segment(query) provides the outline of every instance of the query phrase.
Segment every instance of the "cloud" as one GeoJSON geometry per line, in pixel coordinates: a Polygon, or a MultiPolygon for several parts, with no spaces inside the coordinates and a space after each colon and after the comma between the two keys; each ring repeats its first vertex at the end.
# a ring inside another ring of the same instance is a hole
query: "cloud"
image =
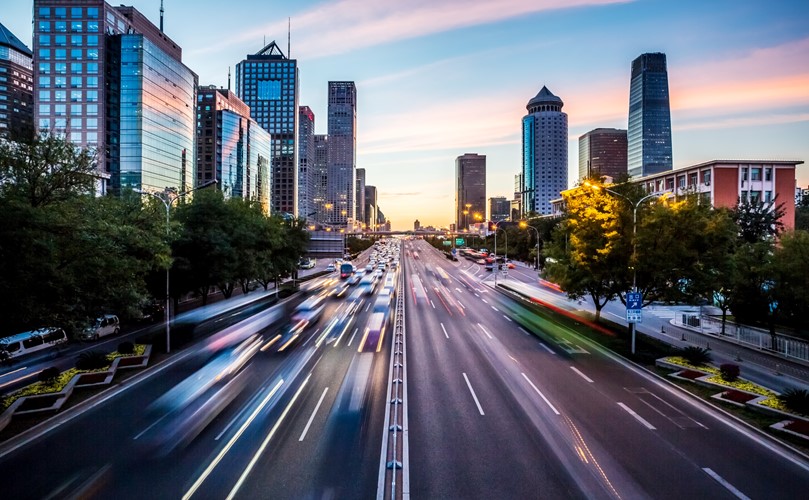
{"type": "MultiPolygon", "coordinates": [[[[334,2],[325,2],[292,16],[295,56],[299,58],[313,59],[397,41],[411,39],[471,26],[493,23],[520,16],[544,11],[622,3],[626,3],[633,0],[413,0],[407,2],[398,0],[341,0],[334,2]]],[[[266,33],[283,34],[287,32],[287,19],[244,32],[213,47],[202,48],[200,52],[216,50],[228,45],[259,39],[266,33]]]]}

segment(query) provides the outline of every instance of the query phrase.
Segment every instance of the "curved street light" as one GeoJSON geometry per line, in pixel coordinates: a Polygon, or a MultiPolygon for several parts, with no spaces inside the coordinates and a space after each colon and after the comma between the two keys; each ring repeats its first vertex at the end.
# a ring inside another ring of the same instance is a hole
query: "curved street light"
{"type": "MultiPolygon", "coordinates": [[[[142,195],[148,195],[162,202],[166,210],[166,233],[167,241],[171,257],[171,248],[169,240],[170,230],[170,210],[171,206],[174,202],[195,191],[218,183],[218,180],[211,180],[187,191],[177,193],[172,196],[172,192],[167,189],[160,194],[153,192],[140,189],[133,189],[133,191],[142,195]]],[[[166,269],[166,302],[164,314],[165,319],[166,341],[166,354],[170,353],[170,264],[166,269]]]]}

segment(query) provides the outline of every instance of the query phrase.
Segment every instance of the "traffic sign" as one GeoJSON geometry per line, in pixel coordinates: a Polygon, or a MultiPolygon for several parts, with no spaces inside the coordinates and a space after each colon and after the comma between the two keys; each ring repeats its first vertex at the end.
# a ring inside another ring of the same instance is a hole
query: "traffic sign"
{"type": "Polygon", "coordinates": [[[642,323],[642,294],[639,292],[627,292],[626,297],[626,319],[628,323],[642,323]]]}
{"type": "Polygon", "coordinates": [[[465,244],[465,240],[462,238],[456,238],[455,243],[457,246],[461,246],[465,244]]]}
{"type": "Polygon", "coordinates": [[[443,246],[451,246],[452,244],[452,242],[450,241],[444,241],[442,242],[443,246]]]}
{"type": "Polygon", "coordinates": [[[457,252],[455,248],[452,248],[451,250],[451,254],[454,255],[456,255],[457,252]]]}

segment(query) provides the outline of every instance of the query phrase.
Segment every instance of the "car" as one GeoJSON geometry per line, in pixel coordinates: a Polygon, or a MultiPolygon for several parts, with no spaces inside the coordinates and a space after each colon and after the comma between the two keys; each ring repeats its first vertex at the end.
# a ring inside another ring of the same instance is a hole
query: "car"
{"type": "Polygon", "coordinates": [[[374,266],[372,263],[365,266],[365,270],[366,272],[370,272],[374,270],[374,266]]]}
{"type": "Polygon", "coordinates": [[[96,319],[92,324],[87,327],[78,335],[81,340],[97,340],[101,337],[112,335],[117,335],[120,331],[120,325],[118,317],[115,315],[107,314],[96,319]]]}
{"type": "Polygon", "coordinates": [[[58,345],[68,341],[67,335],[62,328],[54,327],[48,327],[18,334],[0,339],[0,361],[7,362],[13,358],[20,357],[24,355],[42,350],[51,349],[54,351],[54,358],[58,353],[58,345]]]}
{"type": "Polygon", "coordinates": [[[335,264],[329,264],[328,266],[327,264],[326,271],[329,272],[333,272],[337,269],[336,268],[335,264]]]}
{"type": "Polygon", "coordinates": [[[510,269],[515,269],[516,267],[516,265],[514,263],[510,262],[507,263],[507,268],[510,269]]]}
{"type": "Polygon", "coordinates": [[[360,281],[362,277],[360,273],[356,273],[348,277],[347,281],[348,285],[352,285],[350,286],[357,285],[360,281]]]}

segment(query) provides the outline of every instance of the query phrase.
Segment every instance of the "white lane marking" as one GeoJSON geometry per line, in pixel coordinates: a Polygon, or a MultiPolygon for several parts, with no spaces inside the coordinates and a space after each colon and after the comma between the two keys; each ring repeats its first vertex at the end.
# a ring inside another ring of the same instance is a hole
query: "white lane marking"
{"type": "Polygon", "coordinates": [[[489,339],[493,339],[492,335],[485,329],[482,324],[478,323],[478,325],[485,334],[487,335],[489,339]]]}
{"type": "Polygon", "coordinates": [[[484,303],[488,304],[488,301],[485,299],[481,299],[484,303]]]}
{"type": "Polygon", "coordinates": [[[455,289],[458,293],[462,293],[462,290],[461,289],[456,287],[455,289]]]}
{"type": "Polygon", "coordinates": [[[449,337],[445,328],[443,324],[444,323],[440,323],[441,327],[446,338],[449,339],[449,337]]]}
{"type": "Polygon", "coordinates": [[[10,375],[11,375],[20,371],[27,369],[27,367],[22,367],[15,370],[9,372],[2,375],[0,375],[0,378],[10,375]]]}
{"type": "Polygon", "coordinates": [[[322,403],[329,389],[330,388],[326,387],[323,392],[307,423],[298,441],[303,441],[312,423],[314,418],[322,403]]]}
{"type": "Polygon", "coordinates": [[[579,370],[573,366],[570,366],[571,369],[585,380],[590,383],[593,383],[593,380],[588,377],[579,370]]]}
{"type": "Polygon", "coordinates": [[[536,386],[526,375],[523,371],[522,375],[525,379],[537,393],[551,409],[556,415],[560,415],[560,413],[554,406],[536,386]]]}
{"type": "Polygon", "coordinates": [[[371,305],[370,300],[369,302],[365,309],[364,308],[364,312],[367,312],[369,309],[371,305]]]}
{"type": "Polygon", "coordinates": [[[530,336],[530,333],[524,328],[520,326],[519,329],[526,335],[530,336]]]}
{"type": "Polygon", "coordinates": [[[656,428],[651,424],[623,403],[619,402],[617,404],[623,408],[627,412],[642,424],[650,430],[656,430],[656,428]]]}
{"type": "Polygon", "coordinates": [[[435,308],[435,306],[432,300],[430,300],[430,303],[433,308],[434,310],[435,308]]]}
{"type": "Polygon", "coordinates": [[[466,309],[466,307],[459,301],[458,300],[459,305],[463,308],[466,309]]]}
{"type": "Polygon", "coordinates": [[[241,436],[252,422],[284,383],[282,378],[273,388],[255,409],[225,446],[192,485],[190,489],[183,495],[182,500],[188,500],[199,488],[241,436]]]}
{"type": "Polygon", "coordinates": [[[226,500],[232,500],[250,473],[260,457],[264,452],[270,441],[284,420],[288,413],[307,384],[311,376],[311,372],[296,392],[272,428],[251,460],[226,498],[226,500]]]}
{"type": "Polygon", "coordinates": [[[554,351],[545,344],[543,342],[539,342],[539,345],[551,354],[556,354],[555,351],[554,351]]]}
{"type": "Polygon", "coordinates": [[[481,296],[477,293],[475,293],[475,296],[479,298],[481,296]]]}
{"type": "Polygon", "coordinates": [[[485,415],[483,410],[477,397],[465,372],[464,371],[463,376],[477,407],[479,411],[480,415],[485,415]]]}
{"type": "MultiPolygon", "coordinates": [[[[692,418],[677,408],[661,398],[655,394],[648,391],[644,393],[646,393],[660,401],[662,403],[689,420],[695,422],[696,424],[704,429],[707,429],[707,427],[698,421],[692,418]]],[[[644,403],[652,409],[679,426],[679,425],[661,411],[656,408],[641,398],[638,399],[644,403]]]]}
{"type": "Polygon", "coordinates": [[[514,322],[513,321],[512,319],[505,315],[503,315],[504,318],[510,322],[514,322]]]}
{"type": "Polygon", "coordinates": [[[625,321],[626,319],[626,317],[624,316],[618,315],[614,313],[607,311],[606,313],[616,317],[620,319],[625,321]]]}
{"type": "Polygon", "coordinates": [[[706,467],[706,468],[701,469],[705,472],[734,495],[736,497],[741,500],[750,500],[748,496],[745,495],[740,491],[711,469],[706,467]]]}
{"type": "Polygon", "coordinates": [[[350,347],[352,342],[355,337],[355,336],[358,331],[358,327],[355,327],[355,328],[351,336],[347,345],[349,347],[350,347]]]}
{"type": "Polygon", "coordinates": [[[497,312],[499,312],[499,308],[498,310],[495,306],[491,306],[491,308],[497,312]]]}
{"type": "Polygon", "coordinates": [[[134,435],[133,440],[137,440],[138,439],[148,431],[167,417],[168,417],[169,414],[165,414],[157,420],[135,436],[134,435]]]}

